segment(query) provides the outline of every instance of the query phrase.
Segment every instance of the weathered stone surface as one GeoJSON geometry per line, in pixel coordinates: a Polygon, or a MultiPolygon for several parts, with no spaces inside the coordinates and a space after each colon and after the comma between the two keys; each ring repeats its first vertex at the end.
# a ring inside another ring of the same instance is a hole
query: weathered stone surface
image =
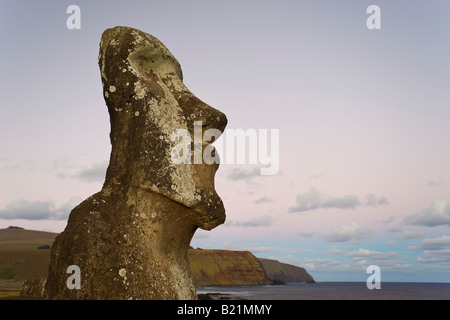
{"type": "Polygon", "coordinates": [[[22,288],[20,292],[20,296],[25,297],[45,298],[46,296],[45,287],[47,279],[31,279],[33,280],[28,280],[23,283],[22,288]]]}
{"type": "MultiPolygon", "coordinates": [[[[170,153],[178,141],[171,141],[171,134],[176,129],[186,129],[193,135],[194,121],[202,121],[203,130],[214,128],[224,131],[227,121],[224,114],[202,102],[189,91],[182,82],[182,72],[178,62],[164,45],[156,38],[138,30],[125,27],[116,27],[105,31],[101,39],[99,60],[104,96],[110,117],[111,127],[110,137],[112,146],[110,161],[102,190],[88,198],[72,210],[66,229],[56,239],[53,245],[46,290],[50,299],[196,299],[196,294],[190,273],[187,252],[192,236],[198,227],[209,230],[224,222],[225,212],[222,202],[214,188],[214,177],[219,164],[173,164],[170,153]],[[81,289],[67,289],[66,282],[69,276],[66,272],[69,265],[78,265],[81,271],[81,289]]],[[[203,149],[209,144],[204,142],[203,149]]]]}

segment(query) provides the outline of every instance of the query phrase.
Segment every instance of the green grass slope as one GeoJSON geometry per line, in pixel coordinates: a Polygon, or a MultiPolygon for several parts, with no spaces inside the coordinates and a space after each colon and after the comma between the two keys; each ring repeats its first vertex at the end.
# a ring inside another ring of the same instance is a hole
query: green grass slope
{"type": "Polygon", "coordinates": [[[31,250],[38,249],[39,246],[47,245],[51,245],[58,234],[56,233],[45,232],[41,231],[27,230],[20,228],[14,227],[10,227],[5,229],[0,229],[0,251],[19,250],[31,250]]]}

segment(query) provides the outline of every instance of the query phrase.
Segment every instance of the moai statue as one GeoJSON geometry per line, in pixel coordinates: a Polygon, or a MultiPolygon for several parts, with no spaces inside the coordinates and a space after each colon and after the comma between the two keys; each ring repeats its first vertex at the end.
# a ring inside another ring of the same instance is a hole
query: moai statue
{"type": "MultiPolygon", "coordinates": [[[[184,86],[180,64],[160,41],[149,34],[127,27],[115,27],[104,32],[101,38],[99,60],[104,96],[109,112],[111,127],[110,138],[112,147],[110,160],[102,190],[88,198],[72,210],[67,226],[54,242],[46,287],[47,296],[51,299],[196,299],[196,292],[192,281],[187,253],[191,239],[197,228],[209,230],[225,222],[225,208],[214,187],[214,177],[219,165],[215,162],[211,164],[188,161],[176,162],[172,161],[174,149],[179,142],[172,134],[178,130],[187,130],[193,136],[194,122],[201,123],[203,133],[210,128],[222,133],[227,123],[226,116],[197,98],[184,86]],[[79,267],[79,289],[67,283],[72,275],[66,271],[71,264],[79,267]]],[[[202,141],[202,150],[209,146],[212,141],[202,141]]]]}

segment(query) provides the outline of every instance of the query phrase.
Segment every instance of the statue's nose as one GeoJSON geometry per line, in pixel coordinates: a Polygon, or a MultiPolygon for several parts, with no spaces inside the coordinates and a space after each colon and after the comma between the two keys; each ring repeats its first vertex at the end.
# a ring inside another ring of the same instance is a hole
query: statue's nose
{"type": "Polygon", "coordinates": [[[209,129],[215,129],[223,132],[227,124],[227,119],[225,114],[214,108],[210,106],[193,95],[188,95],[178,100],[181,108],[184,110],[186,118],[188,122],[188,127],[193,128],[194,121],[200,122],[204,132],[209,129]]]}
{"type": "Polygon", "coordinates": [[[212,129],[216,129],[222,132],[223,132],[227,124],[227,119],[225,115],[225,114],[214,108],[213,108],[205,103],[202,102],[202,106],[203,114],[200,118],[201,122],[202,120],[202,125],[205,130],[212,129]]]}

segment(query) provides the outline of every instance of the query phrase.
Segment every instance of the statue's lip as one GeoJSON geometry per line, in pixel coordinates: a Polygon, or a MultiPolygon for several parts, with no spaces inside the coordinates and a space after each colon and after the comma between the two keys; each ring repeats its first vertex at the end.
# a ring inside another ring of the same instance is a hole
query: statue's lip
{"type": "MultiPolygon", "coordinates": [[[[208,211],[206,207],[207,206],[203,206],[201,201],[196,201],[195,203],[191,204],[187,204],[182,198],[171,193],[166,191],[167,192],[161,192],[161,190],[157,191],[151,188],[146,187],[142,187],[146,190],[164,197],[170,200],[178,203],[186,208],[190,209],[204,215],[208,215],[208,211]]],[[[223,209],[223,203],[217,193],[214,193],[215,197],[216,195],[218,199],[220,199],[221,208],[223,209]]]]}
{"type": "Polygon", "coordinates": [[[206,230],[210,230],[224,223],[226,219],[225,210],[223,203],[221,202],[220,208],[217,208],[211,212],[211,210],[208,210],[204,205],[203,207],[200,203],[192,206],[189,206],[179,201],[164,195],[164,196],[197,213],[198,220],[196,222],[199,228],[206,230]],[[222,212],[223,214],[217,215],[218,212],[222,212]]]}

